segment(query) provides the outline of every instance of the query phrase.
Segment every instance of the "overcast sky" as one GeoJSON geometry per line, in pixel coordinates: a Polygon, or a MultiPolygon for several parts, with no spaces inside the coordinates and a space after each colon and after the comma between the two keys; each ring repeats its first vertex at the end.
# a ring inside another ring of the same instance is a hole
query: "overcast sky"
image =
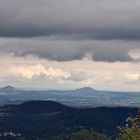
{"type": "Polygon", "coordinates": [[[110,90],[135,91],[140,91],[140,13],[140,0],[21,0],[0,0],[0,78],[0,87],[7,85],[12,85],[17,87],[28,88],[64,89],[70,89],[88,86],[98,89],[110,90]]]}

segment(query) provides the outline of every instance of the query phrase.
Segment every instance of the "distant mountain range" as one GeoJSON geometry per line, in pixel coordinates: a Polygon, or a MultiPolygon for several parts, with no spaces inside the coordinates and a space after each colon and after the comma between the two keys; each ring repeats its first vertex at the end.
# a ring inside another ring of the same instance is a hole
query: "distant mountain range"
{"type": "MultiPolygon", "coordinates": [[[[18,89],[12,86],[9,85],[1,88],[0,87],[0,91],[5,92],[19,91],[23,90],[22,89],[18,89]]],[[[75,89],[75,91],[80,92],[78,91],[82,92],[80,91],[85,92],[93,92],[98,91],[90,87],[82,87],[84,88],[75,89]]],[[[49,90],[44,90],[47,91],[51,91],[49,90]]],[[[26,91],[28,91],[27,89],[26,91]]],[[[39,91],[38,89],[37,91],[39,91]]],[[[43,89],[42,91],[44,91],[43,89]]],[[[52,91],[54,91],[53,89],[52,91]]],[[[56,89],[55,91],[57,91],[56,89]]],[[[33,91],[34,91],[34,90],[33,89],[33,91]]]]}
{"type": "Polygon", "coordinates": [[[124,92],[106,91],[102,91],[93,89],[89,87],[79,88],[81,89],[69,90],[65,90],[67,91],[61,90],[25,90],[19,89],[11,86],[7,86],[0,89],[0,105],[11,104],[15,103],[16,104],[21,103],[26,101],[35,100],[42,100],[49,101],[47,100],[55,101],[68,105],[72,106],[85,107],[97,107],[101,106],[114,107],[119,106],[128,107],[139,107],[140,105],[140,92],[124,92]]]}

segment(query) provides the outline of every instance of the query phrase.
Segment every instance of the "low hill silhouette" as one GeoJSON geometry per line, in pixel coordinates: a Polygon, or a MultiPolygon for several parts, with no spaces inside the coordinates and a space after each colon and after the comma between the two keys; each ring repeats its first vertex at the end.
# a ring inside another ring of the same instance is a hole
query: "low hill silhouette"
{"type": "Polygon", "coordinates": [[[51,113],[60,111],[62,112],[75,110],[75,108],[64,105],[61,104],[53,101],[28,101],[21,104],[17,105],[7,105],[2,107],[3,109],[3,111],[15,114],[16,113],[29,113],[29,114],[33,113],[37,114],[42,113],[40,114],[45,113],[51,113]]]}

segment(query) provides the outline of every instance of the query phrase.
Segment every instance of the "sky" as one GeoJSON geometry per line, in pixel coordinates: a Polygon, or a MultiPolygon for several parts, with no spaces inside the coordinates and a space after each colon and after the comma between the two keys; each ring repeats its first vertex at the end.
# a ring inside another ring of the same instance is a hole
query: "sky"
{"type": "Polygon", "coordinates": [[[132,91],[140,91],[140,13],[140,0],[21,0],[0,0],[0,88],[6,85],[10,85],[23,88],[67,89],[73,89],[83,87],[92,87],[96,89],[105,90],[132,91]]]}

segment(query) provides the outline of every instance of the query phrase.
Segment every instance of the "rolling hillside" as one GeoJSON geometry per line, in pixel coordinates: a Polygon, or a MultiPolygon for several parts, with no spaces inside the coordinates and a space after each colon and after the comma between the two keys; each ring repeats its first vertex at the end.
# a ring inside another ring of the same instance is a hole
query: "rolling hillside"
{"type": "Polygon", "coordinates": [[[56,140],[60,137],[64,135],[69,135],[69,134],[80,130],[83,129],[93,130],[100,133],[103,133],[109,136],[115,136],[117,133],[117,126],[123,125],[125,123],[125,119],[129,116],[132,115],[132,116],[136,114],[137,110],[137,108],[127,108],[121,107],[113,108],[109,107],[87,108],[77,108],[66,106],[56,102],[52,101],[30,101],[17,105],[8,105],[0,108],[0,132],[2,132],[7,131],[7,132],[11,131],[26,136],[26,138],[30,140],[34,140],[36,137],[47,138],[47,140],[52,140],[52,139],[56,140]]]}

